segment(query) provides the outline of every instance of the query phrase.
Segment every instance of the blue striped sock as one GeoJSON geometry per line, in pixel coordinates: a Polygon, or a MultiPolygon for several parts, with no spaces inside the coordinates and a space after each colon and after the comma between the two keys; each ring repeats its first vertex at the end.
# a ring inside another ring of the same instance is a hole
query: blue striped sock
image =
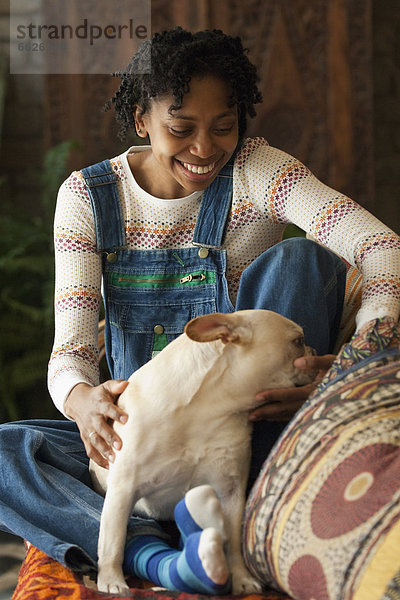
{"type": "Polygon", "coordinates": [[[150,580],[157,585],[173,590],[177,590],[188,593],[225,594],[230,591],[230,579],[224,584],[217,584],[208,577],[203,568],[198,553],[201,530],[188,536],[182,551],[171,549],[162,539],[149,535],[135,536],[129,541],[125,551],[124,570],[130,573],[150,580]]]}
{"type": "Polygon", "coordinates": [[[202,528],[197,524],[191,515],[187,507],[186,502],[184,497],[175,507],[174,512],[174,516],[176,524],[180,532],[183,542],[185,542],[186,538],[193,533],[201,532],[202,528]]]}

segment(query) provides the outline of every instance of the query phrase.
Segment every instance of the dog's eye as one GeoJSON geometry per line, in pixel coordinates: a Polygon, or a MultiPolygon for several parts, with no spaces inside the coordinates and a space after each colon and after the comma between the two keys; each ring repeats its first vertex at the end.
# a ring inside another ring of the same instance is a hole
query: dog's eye
{"type": "Polygon", "coordinates": [[[293,341],[294,344],[298,347],[303,347],[305,343],[304,337],[302,336],[300,336],[294,340],[293,341]]]}

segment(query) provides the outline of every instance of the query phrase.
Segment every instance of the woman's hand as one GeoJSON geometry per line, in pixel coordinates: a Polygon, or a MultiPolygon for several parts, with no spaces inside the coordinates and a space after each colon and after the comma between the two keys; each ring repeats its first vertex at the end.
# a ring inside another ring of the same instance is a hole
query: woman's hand
{"type": "Polygon", "coordinates": [[[107,468],[109,462],[113,462],[115,458],[115,450],[120,450],[123,442],[113,429],[110,421],[118,421],[123,424],[127,422],[129,416],[119,408],[115,403],[127,386],[128,382],[121,380],[110,380],[98,386],[94,387],[84,383],[77,384],[71,391],[66,401],[64,409],[67,416],[76,422],[88,456],[101,466],[107,468]]]}
{"type": "Polygon", "coordinates": [[[276,421],[289,421],[321,381],[337,356],[328,354],[321,356],[306,356],[298,358],[293,362],[296,368],[307,370],[318,370],[317,376],[312,383],[298,387],[266,390],[257,394],[256,399],[263,405],[249,412],[249,420],[254,422],[259,420],[276,421]]]}

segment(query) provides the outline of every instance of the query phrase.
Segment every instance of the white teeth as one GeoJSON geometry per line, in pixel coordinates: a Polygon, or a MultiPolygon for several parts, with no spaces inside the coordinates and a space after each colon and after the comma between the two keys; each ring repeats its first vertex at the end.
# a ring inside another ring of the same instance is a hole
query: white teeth
{"type": "Polygon", "coordinates": [[[187,163],[182,163],[185,168],[191,172],[197,174],[205,174],[213,170],[215,165],[215,163],[209,164],[210,165],[200,166],[194,165],[187,163]]]}

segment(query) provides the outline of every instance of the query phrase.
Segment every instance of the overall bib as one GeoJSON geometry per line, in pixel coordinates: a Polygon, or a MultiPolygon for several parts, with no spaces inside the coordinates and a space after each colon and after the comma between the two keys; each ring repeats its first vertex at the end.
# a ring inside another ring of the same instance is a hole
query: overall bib
{"type": "Polygon", "coordinates": [[[217,312],[232,312],[234,308],[229,298],[226,276],[226,250],[222,249],[227,220],[231,206],[233,167],[231,163],[224,167],[210,186],[204,191],[191,248],[146,250],[126,250],[125,233],[115,175],[108,160],[82,170],[90,197],[94,214],[98,250],[103,252],[103,293],[105,308],[105,337],[106,353],[111,377],[115,379],[126,379],[183,331],[186,323],[191,319],[201,315],[217,312]]]}

